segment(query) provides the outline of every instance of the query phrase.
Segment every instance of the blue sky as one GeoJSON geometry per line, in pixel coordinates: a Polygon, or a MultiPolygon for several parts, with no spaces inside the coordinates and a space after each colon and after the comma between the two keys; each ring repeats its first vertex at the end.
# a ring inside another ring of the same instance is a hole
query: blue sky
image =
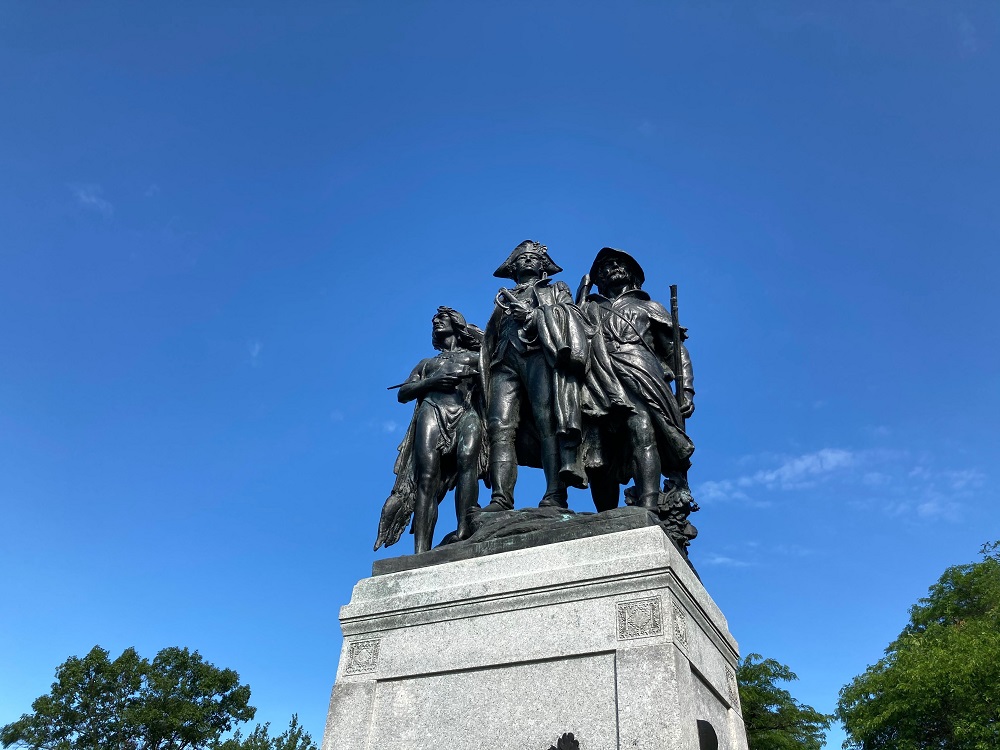
{"type": "MultiPolygon", "coordinates": [[[[498,285],[491,272],[527,236],[545,242],[573,288],[602,245],[623,247],[644,263],[649,293],[663,300],[676,282],[696,372],[698,410],[688,426],[697,446],[691,480],[702,508],[691,556],[743,648],[787,662],[801,678],[793,694],[822,710],[832,711],[839,687],[874,661],[906,621],[906,610],[947,565],[973,560],[981,543],[1000,537],[997,483],[1000,350],[991,308],[1000,271],[996,248],[1000,227],[1000,8],[992,2],[920,3],[882,3],[468,3],[4,3],[0,8],[0,485],[5,530],[0,576],[0,723],[12,721],[49,687],[56,664],[99,643],[116,653],[133,644],[148,657],[167,645],[189,646],[250,682],[260,718],[281,726],[295,710],[315,737],[321,733],[340,644],[337,611],[370,568],[379,509],[392,484],[391,465],[410,411],[385,390],[430,351],[430,317],[444,303],[484,325],[498,285]]],[[[519,485],[518,505],[536,503],[541,481],[529,470],[519,485]]],[[[589,496],[576,491],[571,507],[589,510],[589,496]]],[[[389,555],[409,551],[408,536],[389,555]]]]}

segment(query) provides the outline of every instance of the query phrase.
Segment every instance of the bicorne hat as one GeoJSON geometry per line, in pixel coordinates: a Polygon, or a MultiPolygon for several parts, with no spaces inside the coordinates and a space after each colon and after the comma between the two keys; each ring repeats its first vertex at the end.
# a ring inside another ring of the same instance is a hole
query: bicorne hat
{"type": "Polygon", "coordinates": [[[516,258],[525,253],[529,252],[539,255],[543,260],[542,272],[546,275],[551,276],[563,270],[560,266],[554,263],[548,254],[546,246],[533,240],[525,240],[515,247],[506,260],[494,271],[493,276],[501,278],[507,278],[517,281],[513,265],[516,258]]]}
{"type": "Polygon", "coordinates": [[[621,250],[609,247],[605,247],[599,251],[592,265],[589,273],[592,280],[596,282],[598,271],[605,261],[612,258],[619,260],[626,268],[635,281],[637,286],[641,287],[645,280],[644,272],[638,262],[629,254],[621,250]]]}

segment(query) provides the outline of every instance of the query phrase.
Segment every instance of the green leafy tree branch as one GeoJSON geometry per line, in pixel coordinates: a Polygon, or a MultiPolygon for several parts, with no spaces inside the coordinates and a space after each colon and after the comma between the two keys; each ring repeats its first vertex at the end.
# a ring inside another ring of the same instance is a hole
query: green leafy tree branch
{"type": "Polygon", "coordinates": [[[849,750],[991,750],[1000,749],[1000,542],[983,545],[981,562],[950,567],[910,611],[910,622],[885,651],[885,656],[841,689],[837,712],[849,736],[843,746],[849,750]]]}
{"type": "Polygon", "coordinates": [[[238,724],[252,720],[256,709],[249,704],[250,687],[239,682],[239,675],[231,669],[220,669],[205,661],[197,651],[174,647],[162,649],[151,662],[141,657],[131,647],[112,661],[108,651],[96,646],[83,658],[72,656],[56,669],[56,678],[49,693],[33,701],[32,711],[0,729],[0,745],[31,750],[244,750],[317,750],[315,744],[293,715],[288,731],[275,738],[268,736],[268,725],[258,726],[244,739],[238,730],[229,740],[220,739],[238,724]]]}
{"type": "Polygon", "coordinates": [[[742,660],[736,673],[743,715],[750,750],[818,750],[823,747],[825,735],[833,717],[819,712],[810,706],[802,704],[776,683],[794,681],[798,679],[789,667],[775,660],[751,653],[742,660]]]}

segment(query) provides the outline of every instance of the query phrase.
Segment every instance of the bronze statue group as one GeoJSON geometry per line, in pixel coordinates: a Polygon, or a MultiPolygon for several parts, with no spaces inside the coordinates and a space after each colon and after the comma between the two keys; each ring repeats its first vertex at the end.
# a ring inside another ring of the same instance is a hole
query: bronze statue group
{"type": "Polygon", "coordinates": [[[441,306],[432,321],[432,344],[439,354],[421,361],[398,388],[399,402],[417,401],[395,465],[396,482],[382,512],[375,549],[396,543],[411,520],[416,554],[430,550],[440,501],[454,487],[458,528],[449,538],[460,542],[473,534],[478,514],[512,511],[519,465],[541,468],[546,480],[539,508],[567,509],[567,487],[589,488],[598,513],[618,507],[621,486],[634,482],[625,492],[626,503],[652,511],[683,552],[697,532],[686,517],[697,508],[688,490],[687,473],[694,447],[685,430],[685,420],[694,410],[693,375],[682,329],[676,326],[676,296],[672,313],[642,290],[645,272],[630,254],[611,248],[601,249],[574,297],[566,283],[550,278],[561,271],[541,243],[526,239],[514,249],[493,275],[516,282],[514,288],[501,288],[485,331],[471,324],[456,310],[441,306]],[[478,503],[480,479],[492,490],[491,502],[482,509],[478,503]]]}

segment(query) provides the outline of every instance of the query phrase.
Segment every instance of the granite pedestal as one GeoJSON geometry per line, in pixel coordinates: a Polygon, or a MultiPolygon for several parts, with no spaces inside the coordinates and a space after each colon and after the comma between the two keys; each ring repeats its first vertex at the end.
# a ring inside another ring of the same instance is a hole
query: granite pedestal
{"type": "Polygon", "coordinates": [[[660,527],[639,524],[638,528],[385,573],[360,581],[340,616],[344,639],[322,750],[547,750],[565,733],[573,732],[581,750],[695,750],[714,747],[739,750],[747,749],[735,678],[738,650],[723,616],[685,560],[660,527]]]}

